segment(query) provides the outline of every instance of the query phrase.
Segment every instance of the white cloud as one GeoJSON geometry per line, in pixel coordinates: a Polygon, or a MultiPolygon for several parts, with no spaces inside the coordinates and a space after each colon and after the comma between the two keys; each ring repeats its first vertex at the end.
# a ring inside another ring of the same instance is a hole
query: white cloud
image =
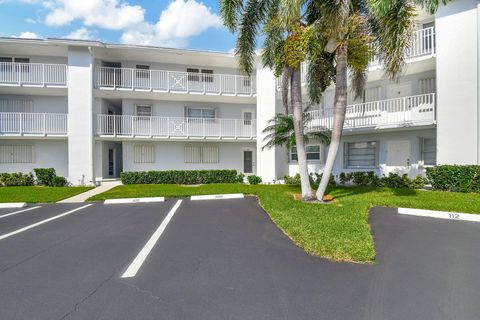
{"type": "Polygon", "coordinates": [[[17,38],[22,38],[35,39],[42,38],[39,35],[33,32],[32,32],[26,31],[28,32],[21,32],[20,35],[16,36],[17,35],[12,35],[12,37],[17,38]]]}
{"type": "Polygon", "coordinates": [[[30,24],[36,24],[37,22],[37,21],[31,18],[27,18],[25,21],[30,24]]]}
{"type": "Polygon", "coordinates": [[[66,36],[65,37],[65,38],[72,39],[86,40],[90,40],[94,39],[94,37],[93,32],[84,27],[78,29],[73,31],[66,36]]]}
{"type": "Polygon", "coordinates": [[[43,7],[49,10],[45,18],[45,24],[52,26],[65,26],[75,20],[81,20],[85,26],[97,26],[105,29],[118,30],[124,29],[132,25],[140,23],[144,20],[144,14],[145,10],[139,5],[130,5],[125,2],[117,0],[48,0],[43,2],[43,7]]]}
{"type": "Polygon", "coordinates": [[[198,35],[208,29],[214,27],[221,27],[221,19],[202,3],[194,0],[175,0],[170,3],[166,9],[161,12],[158,22],[151,24],[147,22],[140,23],[124,32],[120,40],[125,43],[149,45],[158,45],[178,47],[186,46],[190,37],[198,35]]]}

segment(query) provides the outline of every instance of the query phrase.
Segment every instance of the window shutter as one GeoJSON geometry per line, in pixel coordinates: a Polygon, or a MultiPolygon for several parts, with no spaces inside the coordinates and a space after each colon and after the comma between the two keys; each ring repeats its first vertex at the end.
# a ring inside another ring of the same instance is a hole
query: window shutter
{"type": "Polygon", "coordinates": [[[135,145],[134,148],[134,163],[154,163],[155,161],[155,150],[154,146],[144,145],[135,145]]]}
{"type": "Polygon", "coordinates": [[[34,149],[34,145],[0,145],[0,163],[35,163],[34,149]]]}

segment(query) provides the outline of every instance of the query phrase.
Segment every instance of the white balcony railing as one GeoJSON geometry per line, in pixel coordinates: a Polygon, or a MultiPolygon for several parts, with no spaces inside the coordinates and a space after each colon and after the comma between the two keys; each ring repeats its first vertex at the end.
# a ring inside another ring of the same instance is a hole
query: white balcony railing
{"type": "Polygon", "coordinates": [[[67,84],[67,66],[63,64],[53,64],[31,63],[0,62],[0,85],[27,86],[34,86],[65,87],[67,84]]]}
{"type": "Polygon", "coordinates": [[[166,139],[173,138],[196,139],[256,139],[256,120],[227,119],[212,119],[198,118],[143,116],[117,115],[97,115],[97,135],[102,136],[127,137],[137,137],[160,138],[166,139]]]}
{"type": "MultiPolygon", "coordinates": [[[[414,32],[412,36],[411,45],[407,51],[407,59],[412,59],[424,56],[430,56],[436,54],[435,31],[435,27],[430,27],[428,28],[420,29],[414,32]]],[[[376,57],[370,61],[370,67],[373,67],[381,65],[381,60],[377,57],[376,57]]]]}
{"type": "MultiPolygon", "coordinates": [[[[411,45],[407,52],[407,61],[417,58],[424,57],[428,57],[434,55],[436,52],[435,31],[435,27],[430,27],[415,31],[412,36],[411,45]]],[[[307,65],[304,61],[301,65],[301,80],[304,85],[307,83],[307,65]]],[[[370,60],[369,67],[373,68],[381,66],[382,62],[378,57],[374,57],[374,58],[370,60]]],[[[277,78],[277,90],[280,91],[281,89],[281,78],[277,78]]]]}
{"type": "MultiPolygon", "coordinates": [[[[410,126],[427,125],[434,124],[436,119],[436,111],[435,92],[428,94],[420,95],[356,104],[347,106],[344,128],[346,130],[358,128],[373,128],[377,129],[410,126]]],[[[331,130],[333,127],[333,108],[323,110],[318,110],[307,112],[312,119],[309,124],[309,128],[319,127],[331,130]]]]}
{"type": "Polygon", "coordinates": [[[256,94],[256,78],[253,76],[248,76],[221,74],[207,74],[157,70],[150,70],[126,68],[97,67],[96,72],[96,87],[100,89],[108,89],[150,91],[163,92],[186,93],[218,95],[245,96],[252,96],[256,94]]]}
{"type": "Polygon", "coordinates": [[[67,136],[67,114],[47,113],[0,113],[0,136],[67,136]]]}

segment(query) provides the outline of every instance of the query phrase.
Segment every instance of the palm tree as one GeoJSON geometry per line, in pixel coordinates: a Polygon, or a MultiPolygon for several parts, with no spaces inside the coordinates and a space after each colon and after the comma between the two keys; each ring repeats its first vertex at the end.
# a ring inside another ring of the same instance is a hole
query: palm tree
{"type": "MultiPolygon", "coordinates": [[[[296,138],[294,128],[294,120],[292,115],[278,114],[276,116],[268,121],[269,125],[262,131],[265,135],[263,140],[266,144],[261,149],[269,149],[278,146],[286,147],[288,150],[296,146],[296,138]]],[[[306,144],[313,140],[321,142],[328,145],[330,142],[330,135],[328,129],[324,127],[312,125],[312,120],[308,114],[304,114],[303,119],[303,138],[306,144]]]]}
{"type": "Polygon", "coordinates": [[[304,22],[304,0],[220,0],[220,10],[225,26],[232,32],[239,32],[235,51],[239,58],[240,70],[246,74],[251,74],[254,68],[255,54],[257,43],[257,36],[264,35],[262,58],[264,65],[274,70],[277,77],[282,73],[282,98],[286,115],[290,113],[290,108],[293,115],[293,122],[301,182],[302,198],[307,201],[315,198],[310,184],[307,166],[303,126],[303,117],[300,64],[304,61],[308,50],[306,40],[311,33],[309,28],[304,22]],[[288,101],[288,88],[290,88],[290,105],[288,101]]]}
{"type": "MultiPolygon", "coordinates": [[[[312,30],[314,42],[308,55],[309,65],[309,95],[312,102],[319,102],[323,91],[318,90],[319,85],[329,81],[331,75],[328,71],[335,67],[335,78],[334,117],[330,145],[321,181],[316,195],[318,200],[322,200],[330,178],[339,147],[345,118],[347,101],[347,74],[349,69],[351,74],[351,83],[356,97],[362,93],[365,84],[369,61],[374,55],[378,55],[382,60],[386,74],[393,79],[397,78],[403,68],[410,43],[415,24],[416,10],[417,4],[433,14],[439,6],[439,0],[331,0],[318,1],[311,0],[306,3],[307,9],[306,22],[312,26],[312,30]]],[[[445,5],[449,0],[440,0],[445,5]]]]}

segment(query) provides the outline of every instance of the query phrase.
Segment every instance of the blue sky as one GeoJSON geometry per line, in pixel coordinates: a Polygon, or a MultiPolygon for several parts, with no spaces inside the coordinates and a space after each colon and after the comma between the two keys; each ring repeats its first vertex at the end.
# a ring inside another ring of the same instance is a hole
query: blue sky
{"type": "Polygon", "coordinates": [[[1,23],[0,36],[9,37],[45,38],[49,37],[62,38],[90,39],[116,43],[124,43],[223,51],[230,51],[234,47],[235,39],[222,25],[219,16],[219,5],[218,0],[85,0],[0,0],[0,19],[1,23]]]}

